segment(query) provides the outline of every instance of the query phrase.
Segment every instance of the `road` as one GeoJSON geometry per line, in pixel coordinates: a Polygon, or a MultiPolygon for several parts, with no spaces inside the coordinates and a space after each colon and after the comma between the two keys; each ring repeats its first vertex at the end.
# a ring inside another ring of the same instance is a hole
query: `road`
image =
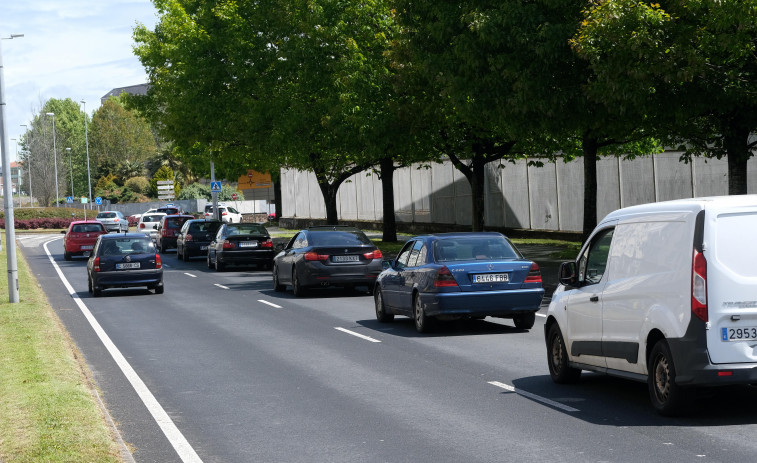
{"type": "Polygon", "coordinates": [[[63,261],[61,236],[20,236],[21,251],[88,364],[109,411],[137,462],[203,461],[212,462],[624,462],[754,461],[757,450],[757,391],[747,387],[730,388],[699,397],[689,416],[673,419],[656,416],[649,403],[645,384],[585,373],[578,385],[554,385],[548,374],[541,316],[531,331],[515,330],[509,321],[492,319],[444,324],[438,333],[419,336],[410,320],[399,316],[392,324],[376,323],[371,296],[358,291],[320,290],[305,298],[294,298],[290,292],[273,293],[269,272],[241,268],[219,273],[207,268],[203,258],[181,263],[172,251],[164,255],[166,293],[158,296],[142,289],[110,290],[97,300],[87,293],[86,260],[63,261]],[[104,334],[140,382],[122,369],[101,339],[104,334]],[[75,294],[71,297],[46,249],[75,294]]]}

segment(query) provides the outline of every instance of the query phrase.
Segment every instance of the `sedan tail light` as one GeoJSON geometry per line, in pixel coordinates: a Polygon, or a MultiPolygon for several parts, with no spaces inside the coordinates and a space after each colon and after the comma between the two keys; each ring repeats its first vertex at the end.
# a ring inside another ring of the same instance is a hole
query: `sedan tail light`
{"type": "Polygon", "coordinates": [[[313,251],[311,251],[304,254],[304,257],[306,261],[324,261],[328,260],[329,256],[330,255],[319,254],[313,251]]]}
{"type": "Polygon", "coordinates": [[[459,286],[449,269],[444,265],[437,273],[434,282],[434,287],[454,287],[459,286]]]}
{"type": "Polygon", "coordinates": [[[93,263],[93,271],[98,272],[100,271],[100,257],[96,257],[93,263]]]}
{"type": "Polygon", "coordinates": [[[225,249],[233,249],[237,247],[237,245],[233,242],[227,241],[229,240],[224,240],[222,243],[222,248],[225,249]]]}
{"type": "Polygon", "coordinates": [[[140,223],[139,226],[140,229],[144,229],[145,228],[145,224],[144,223],[140,223]]]}
{"type": "Polygon", "coordinates": [[[160,254],[155,254],[156,259],[155,262],[156,269],[158,269],[162,268],[162,260],[160,254]]]}
{"type": "Polygon", "coordinates": [[[273,243],[271,239],[267,239],[269,240],[261,241],[260,243],[260,247],[265,248],[273,248],[273,243]]]}
{"type": "Polygon", "coordinates": [[[539,266],[535,263],[532,263],[531,267],[525,279],[524,283],[542,283],[542,279],[539,266]]]}
{"type": "Polygon", "coordinates": [[[383,255],[381,251],[377,249],[376,250],[363,254],[364,257],[369,260],[374,259],[382,259],[383,255]]]}

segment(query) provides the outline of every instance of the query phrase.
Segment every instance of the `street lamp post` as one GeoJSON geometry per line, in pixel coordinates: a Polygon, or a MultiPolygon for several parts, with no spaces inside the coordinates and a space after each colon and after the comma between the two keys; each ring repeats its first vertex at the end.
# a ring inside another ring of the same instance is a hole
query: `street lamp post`
{"type": "Polygon", "coordinates": [[[66,150],[68,152],[70,168],[70,172],[71,190],[71,196],[74,197],[74,191],[73,176],[72,165],[71,148],[67,147],[66,150]]]}
{"type": "MultiPolygon", "coordinates": [[[[29,195],[29,207],[33,207],[32,183],[31,180],[31,164],[30,160],[31,154],[28,150],[25,165],[28,171],[29,179],[28,191],[29,195]]],[[[24,124],[19,126],[26,128],[28,132],[28,126],[24,124]]],[[[27,142],[28,144],[28,139],[27,142]]]]}
{"type": "MultiPolygon", "coordinates": [[[[19,303],[18,269],[16,252],[14,215],[10,173],[10,163],[7,148],[7,144],[5,130],[5,112],[6,104],[4,94],[4,79],[2,57],[2,51],[0,47],[0,152],[2,169],[4,196],[4,202],[7,266],[9,303],[19,303]]],[[[23,37],[23,34],[11,34],[9,39],[23,37]]]]}
{"type": "Polygon", "coordinates": [[[84,118],[85,130],[85,141],[87,161],[88,185],[89,199],[88,197],[89,205],[90,210],[93,208],[92,203],[92,191],[91,184],[90,167],[90,163],[88,145],[87,121],[86,112],[86,103],[84,100],[80,100],[83,105],[84,118]]]}
{"type": "MultiPolygon", "coordinates": [[[[17,188],[18,204],[19,208],[21,206],[20,193],[20,177],[18,167],[18,163],[16,160],[17,166],[17,188]]],[[[18,159],[18,139],[14,138],[9,139],[15,143],[15,157],[17,161],[18,159]]],[[[11,174],[12,176],[12,166],[11,168],[11,174]]],[[[12,177],[11,176],[11,181],[12,181],[12,177]]]]}
{"type": "Polygon", "coordinates": [[[48,116],[52,116],[53,133],[54,151],[54,169],[56,189],[56,194],[55,203],[56,207],[59,207],[59,189],[58,180],[57,157],[56,137],[55,124],[55,112],[49,112],[45,114],[48,116]]]}

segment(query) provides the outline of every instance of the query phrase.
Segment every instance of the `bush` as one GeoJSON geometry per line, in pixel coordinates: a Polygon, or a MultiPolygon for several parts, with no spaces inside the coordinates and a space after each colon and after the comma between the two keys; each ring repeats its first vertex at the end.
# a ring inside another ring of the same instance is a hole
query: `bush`
{"type": "Polygon", "coordinates": [[[125,181],[124,186],[128,188],[135,193],[141,194],[145,194],[149,191],[150,183],[148,179],[144,177],[132,177],[125,181]]]}

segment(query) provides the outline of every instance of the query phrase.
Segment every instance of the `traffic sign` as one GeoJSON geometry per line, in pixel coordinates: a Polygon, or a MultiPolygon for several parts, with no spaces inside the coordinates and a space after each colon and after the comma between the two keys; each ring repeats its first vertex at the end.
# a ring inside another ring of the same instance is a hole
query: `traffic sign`
{"type": "Polygon", "coordinates": [[[88,201],[87,197],[81,197],[80,201],[82,205],[83,204],[87,204],[88,202],[88,201]]]}
{"type": "Polygon", "coordinates": [[[95,204],[97,205],[101,205],[102,203],[102,198],[100,197],[96,197],[95,200],[95,204]]]}
{"type": "Polygon", "coordinates": [[[221,182],[219,181],[213,181],[215,182],[211,182],[211,192],[221,192],[222,190],[221,182]]]}
{"type": "Polygon", "coordinates": [[[237,195],[238,194],[234,193],[232,195],[232,200],[236,200],[237,199],[237,195]]]}
{"type": "Polygon", "coordinates": [[[156,182],[158,186],[159,185],[172,185],[174,184],[174,180],[160,180],[156,182]]]}
{"type": "Polygon", "coordinates": [[[73,203],[73,196],[67,196],[66,199],[66,203],[71,204],[73,203]]]}

